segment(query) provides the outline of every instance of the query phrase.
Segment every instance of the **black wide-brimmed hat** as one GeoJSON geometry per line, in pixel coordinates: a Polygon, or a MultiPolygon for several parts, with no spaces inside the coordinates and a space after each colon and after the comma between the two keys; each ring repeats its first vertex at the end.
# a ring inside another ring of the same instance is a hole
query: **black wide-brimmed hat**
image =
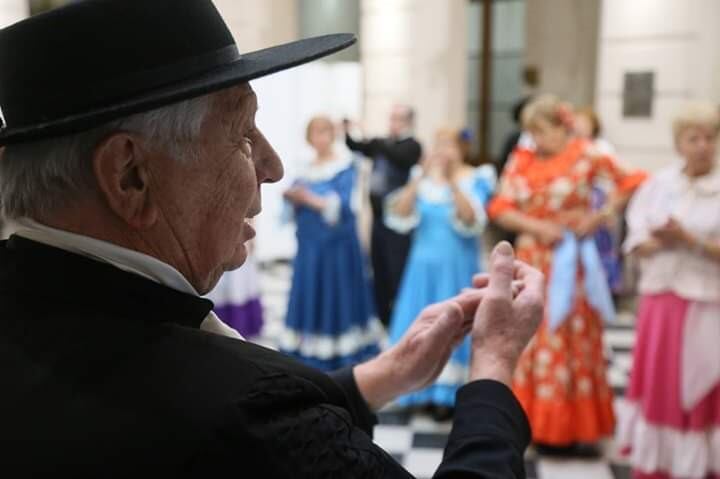
{"type": "Polygon", "coordinates": [[[89,129],[109,121],[216,91],[311,61],[346,48],[356,42],[352,34],[334,34],[301,40],[241,55],[230,32],[211,0],[83,0],[19,22],[0,31],[0,146],[64,135],[89,129]]]}

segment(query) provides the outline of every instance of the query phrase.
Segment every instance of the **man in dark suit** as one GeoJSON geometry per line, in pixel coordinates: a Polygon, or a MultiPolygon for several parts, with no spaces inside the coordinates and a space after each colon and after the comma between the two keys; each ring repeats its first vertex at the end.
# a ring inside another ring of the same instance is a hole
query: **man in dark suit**
{"type": "Polygon", "coordinates": [[[371,159],[373,163],[370,181],[370,203],[373,216],[370,244],[370,252],[373,271],[375,300],[380,320],[387,326],[390,320],[394,303],[402,277],[410,247],[411,235],[398,232],[387,227],[384,222],[384,203],[387,195],[407,184],[411,168],[418,163],[422,154],[421,144],[412,136],[415,115],[412,107],[405,105],[395,105],[392,109],[389,120],[389,134],[387,138],[377,138],[361,141],[354,139],[347,130],[349,122],[344,122],[346,130],[346,144],[350,150],[358,152],[371,159]]]}
{"type": "Polygon", "coordinates": [[[0,464],[6,477],[217,477],[221,475],[272,478],[403,478],[411,476],[372,441],[373,411],[405,392],[423,387],[436,378],[457,342],[470,331],[474,340],[470,382],[458,394],[455,424],[437,477],[523,478],[523,452],[531,437],[524,413],[508,387],[515,363],[542,316],[542,275],[515,260],[510,245],[500,244],[493,256],[490,275],[475,278],[476,289],[425,309],[400,343],[369,362],[327,376],[276,352],[246,342],[211,314],[212,303],[199,296],[211,289],[223,272],[241,265],[246,257],[245,242],[255,235],[247,220],[260,212],[260,184],[280,180],[283,165],[254,122],[258,100],[247,80],[326,55],[352,44],[351,36],[337,35],[309,39],[242,56],[210,0],[86,0],[0,30],[0,100],[7,122],[0,126],[0,146],[6,146],[0,166],[0,202],[16,233],[0,245],[0,464]]]}

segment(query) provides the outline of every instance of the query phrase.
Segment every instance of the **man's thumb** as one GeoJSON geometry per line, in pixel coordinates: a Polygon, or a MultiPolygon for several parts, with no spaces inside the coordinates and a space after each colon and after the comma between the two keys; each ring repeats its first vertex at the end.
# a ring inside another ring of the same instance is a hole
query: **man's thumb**
{"type": "Polygon", "coordinates": [[[496,246],[491,254],[490,263],[490,276],[488,289],[492,293],[505,296],[512,297],[512,285],[514,270],[514,251],[511,245],[507,242],[503,241],[496,246]]]}

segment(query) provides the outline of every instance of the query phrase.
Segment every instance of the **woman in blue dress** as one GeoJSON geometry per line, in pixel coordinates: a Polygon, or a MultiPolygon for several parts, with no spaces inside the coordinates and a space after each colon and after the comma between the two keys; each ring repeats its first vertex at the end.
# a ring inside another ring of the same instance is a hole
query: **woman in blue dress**
{"type": "MultiPolygon", "coordinates": [[[[481,270],[481,248],[479,239],[487,221],[484,207],[495,187],[496,177],[494,169],[488,165],[474,168],[463,161],[460,133],[453,130],[440,130],[433,151],[420,172],[416,172],[407,186],[387,198],[385,222],[390,228],[405,232],[414,230],[412,246],[398,297],[395,304],[390,327],[390,343],[397,343],[423,308],[431,304],[448,299],[465,287],[471,287],[473,275],[481,270]]],[[[452,413],[457,389],[466,382],[470,353],[470,338],[466,338],[452,354],[451,358],[436,383],[423,390],[401,397],[398,401],[401,406],[429,407],[437,420],[445,419],[452,413]]]]}
{"type": "Polygon", "coordinates": [[[366,360],[379,352],[378,344],[383,332],[382,326],[375,317],[365,259],[357,236],[354,194],[357,173],[350,154],[338,155],[334,148],[334,126],[329,118],[320,116],[312,119],[307,128],[307,140],[316,152],[316,158],[284,196],[293,206],[298,249],[295,261],[285,327],[280,338],[280,349],[308,364],[323,370],[333,370],[366,360]]]}

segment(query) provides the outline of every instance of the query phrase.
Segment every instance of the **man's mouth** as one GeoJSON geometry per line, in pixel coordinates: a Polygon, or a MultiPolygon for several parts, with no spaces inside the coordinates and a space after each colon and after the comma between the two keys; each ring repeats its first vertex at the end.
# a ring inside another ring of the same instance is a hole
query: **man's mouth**
{"type": "Polygon", "coordinates": [[[256,236],[256,232],[254,228],[250,223],[251,222],[247,221],[243,224],[245,225],[245,231],[246,241],[251,239],[255,237],[256,236]]]}

